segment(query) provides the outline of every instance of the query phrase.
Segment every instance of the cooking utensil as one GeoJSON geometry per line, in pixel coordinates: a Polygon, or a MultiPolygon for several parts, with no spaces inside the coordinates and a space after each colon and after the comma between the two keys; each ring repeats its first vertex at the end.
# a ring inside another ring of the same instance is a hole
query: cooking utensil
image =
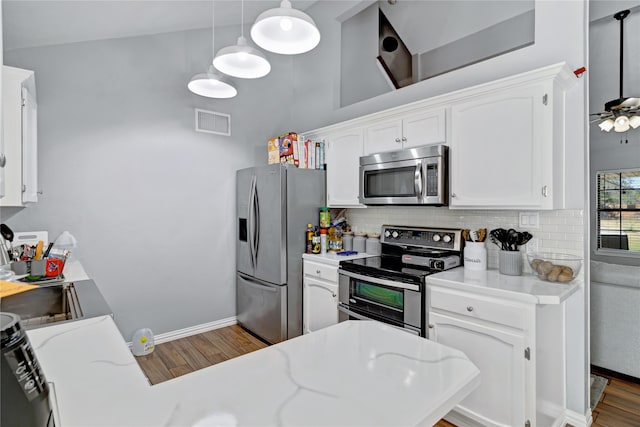
{"type": "Polygon", "coordinates": [[[480,230],[479,228],[477,232],[478,236],[479,242],[484,242],[486,238],[487,232],[486,228],[481,228],[480,230]]]}
{"type": "Polygon", "coordinates": [[[2,223],[1,225],[0,223],[0,233],[5,240],[9,242],[10,248],[6,248],[6,245],[3,252],[8,252],[9,259],[12,260],[13,258],[13,248],[12,243],[14,238],[14,234],[13,232],[6,224],[2,223]]]}
{"type": "Polygon", "coordinates": [[[516,230],[512,229],[509,229],[508,232],[507,243],[509,252],[510,251],[517,251],[518,234],[519,234],[516,230]]]}
{"type": "Polygon", "coordinates": [[[507,240],[508,238],[508,231],[502,228],[498,228],[490,231],[490,237],[493,243],[500,247],[503,250],[508,250],[507,240]]]}
{"type": "Polygon", "coordinates": [[[35,251],[35,254],[33,258],[35,260],[40,260],[42,256],[44,243],[42,240],[37,243],[35,251]]]}
{"type": "Polygon", "coordinates": [[[533,236],[528,232],[525,231],[525,232],[518,233],[518,240],[517,245],[520,246],[521,246],[529,242],[533,236]]]}

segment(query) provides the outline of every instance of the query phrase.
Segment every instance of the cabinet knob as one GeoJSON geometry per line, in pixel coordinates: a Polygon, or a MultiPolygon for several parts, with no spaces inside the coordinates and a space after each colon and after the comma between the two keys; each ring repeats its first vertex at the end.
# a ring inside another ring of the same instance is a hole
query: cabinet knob
{"type": "Polygon", "coordinates": [[[403,142],[406,142],[407,140],[407,138],[403,136],[402,139],[403,142]]]}
{"type": "Polygon", "coordinates": [[[317,276],[318,274],[319,276],[321,272],[318,268],[316,271],[317,276]]]}
{"type": "Polygon", "coordinates": [[[401,140],[400,138],[396,138],[395,141],[396,142],[398,143],[402,141],[401,140]]]}
{"type": "Polygon", "coordinates": [[[451,198],[456,198],[456,194],[455,193],[451,193],[451,198]]]}
{"type": "Polygon", "coordinates": [[[546,185],[542,187],[542,195],[543,197],[547,197],[548,195],[548,188],[546,185]]]}
{"type": "Polygon", "coordinates": [[[6,164],[6,156],[2,153],[0,153],[0,168],[4,168],[6,164]]]}
{"type": "Polygon", "coordinates": [[[332,295],[333,299],[334,298],[338,295],[334,293],[332,295]]]}
{"type": "Polygon", "coordinates": [[[474,310],[472,306],[467,306],[467,310],[468,312],[472,312],[474,310]]]}
{"type": "Polygon", "coordinates": [[[428,327],[429,329],[433,329],[434,327],[434,325],[433,324],[429,324],[428,327]]]}

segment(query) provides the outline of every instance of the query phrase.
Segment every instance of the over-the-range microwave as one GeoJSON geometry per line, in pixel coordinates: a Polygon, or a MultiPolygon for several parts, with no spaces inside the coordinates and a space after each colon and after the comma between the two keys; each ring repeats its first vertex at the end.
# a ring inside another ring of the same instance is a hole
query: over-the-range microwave
{"type": "Polygon", "coordinates": [[[440,144],[436,144],[395,151],[381,153],[360,157],[359,202],[368,205],[427,205],[444,206],[448,204],[448,146],[440,144]]]}

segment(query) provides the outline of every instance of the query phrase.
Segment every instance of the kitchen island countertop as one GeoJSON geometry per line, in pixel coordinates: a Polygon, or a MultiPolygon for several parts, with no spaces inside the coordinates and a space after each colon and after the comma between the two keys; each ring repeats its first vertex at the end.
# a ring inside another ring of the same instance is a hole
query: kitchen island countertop
{"type": "Polygon", "coordinates": [[[427,277],[427,285],[437,285],[488,296],[499,297],[515,301],[538,304],[559,304],[567,299],[580,288],[583,282],[581,273],[570,283],[555,283],[543,281],[531,274],[524,274],[520,276],[501,275],[498,270],[492,269],[484,271],[473,271],[467,270],[462,267],[458,267],[453,269],[437,273],[427,277]]]}
{"type": "Polygon", "coordinates": [[[48,382],[53,382],[62,426],[203,426],[207,425],[232,426],[270,425],[287,426],[315,425],[368,426],[433,425],[479,384],[481,374],[463,353],[376,322],[366,321],[348,321],[152,386],[147,381],[109,315],[96,318],[27,331],[48,382]]]}

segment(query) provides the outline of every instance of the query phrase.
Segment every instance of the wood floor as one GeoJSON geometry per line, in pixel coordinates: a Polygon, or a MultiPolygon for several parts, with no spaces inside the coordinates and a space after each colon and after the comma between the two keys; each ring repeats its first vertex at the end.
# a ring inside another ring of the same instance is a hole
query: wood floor
{"type": "MultiPolygon", "coordinates": [[[[156,384],[268,346],[267,344],[247,332],[237,325],[223,328],[157,345],[154,352],[149,355],[136,357],[139,364],[151,383],[156,384]]],[[[640,385],[614,378],[600,372],[595,374],[608,378],[609,382],[600,401],[593,412],[594,422],[591,427],[640,427],[640,385]]],[[[444,420],[437,422],[436,427],[457,427],[444,420]]]]}
{"type": "Polygon", "coordinates": [[[608,383],[601,398],[593,412],[592,416],[594,421],[591,427],[636,427],[640,426],[640,384],[638,384],[615,378],[601,372],[595,372],[595,374],[604,377],[608,379],[608,383]]]}
{"type": "Polygon", "coordinates": [[[268,346],[265,343],[245,331],[238,324],[227,327],[157,345],[150,355],[135,357],[151,384],[156,384],[230,359],[268,346]]]}

